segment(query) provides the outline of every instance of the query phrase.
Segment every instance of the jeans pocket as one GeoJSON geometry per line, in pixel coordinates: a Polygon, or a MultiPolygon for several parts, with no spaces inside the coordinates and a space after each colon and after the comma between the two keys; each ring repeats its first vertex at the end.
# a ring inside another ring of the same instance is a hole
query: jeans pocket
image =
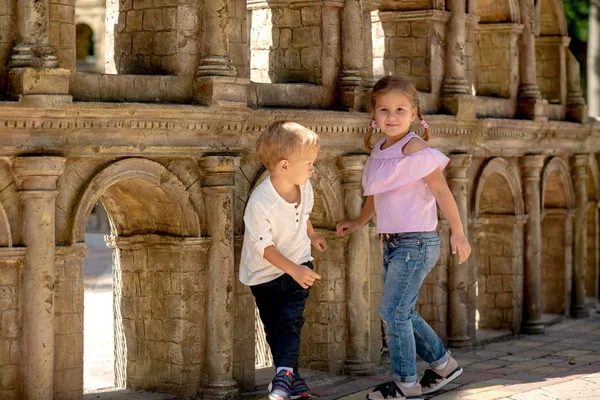
{"type": "Polygon", "coordinates": [[[425,266],[428,272],[432,270],[436,264],[439,258],[440,254],[440,239],[436,238],[428,241],[425,244],[425,255],[424,260],[425,266]]]}

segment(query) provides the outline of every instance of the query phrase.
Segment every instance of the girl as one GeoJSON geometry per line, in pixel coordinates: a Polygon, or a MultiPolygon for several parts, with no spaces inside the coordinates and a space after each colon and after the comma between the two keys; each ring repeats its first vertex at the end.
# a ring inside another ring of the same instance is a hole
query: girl
{"type": "Polygon", "coordinates": [[[367,399],[420,399],[421,395],[435,392],[459,376],[463,371],[445,349],[439,337],[417,312],[415,306],[419,290],[425,277],[436,264],[440,250],[440,240],[436,232],[437,220],[436,201],[450,225],[452,254],[458,254],[460,264],[466,260],[471,250],[463,229],[456,204],[442,174],[449,159],[440,152],[429,147],[427,143],[430,135],[427,122],[423,119],[417,91],[412,83],[404,78],[387,76],[375,83],[371,98],[373,122],[364,142],[366,148],[372,151],[363,171],[363,189],[367,199],[357,220],[339,222],[336,227],[338,236],[349,234],[360,228],[377,213],[377,229],[383,241],[383,289],[378,313],[384,322],[389,348],[393,380],[378,386],[368,395],[367,399]],[[416,353],[431,366],[418,384],[416,369],[416,353]],[[372,146],[370,142],[376,124],[383,132],[386,138],[372,146]],[[410,125],[418,117],[425,132],[422,138],[410,130],[410,125]]]}

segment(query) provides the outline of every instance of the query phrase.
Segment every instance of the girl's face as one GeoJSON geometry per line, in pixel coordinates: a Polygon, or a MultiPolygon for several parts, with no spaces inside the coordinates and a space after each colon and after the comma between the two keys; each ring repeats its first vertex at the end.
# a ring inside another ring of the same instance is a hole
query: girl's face
{"type": "Polygon", "coordinates": [[[417,109],[412,103],[408,96],[401,92],[397,91],[390,91],[377,97],[375,103],[374,118],[378,126],[384,133],[387,137],[402,137],[407,133],[411,124],[415,119],[417,115],[417,109]]]}

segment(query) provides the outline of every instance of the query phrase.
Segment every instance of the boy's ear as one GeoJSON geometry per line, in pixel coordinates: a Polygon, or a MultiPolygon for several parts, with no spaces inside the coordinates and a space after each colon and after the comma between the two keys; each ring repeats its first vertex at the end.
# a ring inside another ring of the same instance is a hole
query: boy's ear
{"type": "Polygon", "coordinates": [[[279,170],[287,171],[289,163],[290,162],[286,159],[283,159],[279,161],[277,166],[279,170]]]}

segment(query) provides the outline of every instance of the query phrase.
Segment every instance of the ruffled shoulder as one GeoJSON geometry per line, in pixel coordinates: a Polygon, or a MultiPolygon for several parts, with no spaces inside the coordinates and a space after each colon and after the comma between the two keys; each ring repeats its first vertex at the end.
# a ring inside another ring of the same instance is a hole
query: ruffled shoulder
{"type": "Polygon", "coordinates": [[[364,168],[362,184],[365,196],[373,195],[383,193],[417,181],[432,173],[435,169],[439,168],[443,170],[449,162],[449,158],[439,151],[431,148],[427,148],[409,155],[392,158],[376,158],[372,156],[368,158],[364,168]]]}

